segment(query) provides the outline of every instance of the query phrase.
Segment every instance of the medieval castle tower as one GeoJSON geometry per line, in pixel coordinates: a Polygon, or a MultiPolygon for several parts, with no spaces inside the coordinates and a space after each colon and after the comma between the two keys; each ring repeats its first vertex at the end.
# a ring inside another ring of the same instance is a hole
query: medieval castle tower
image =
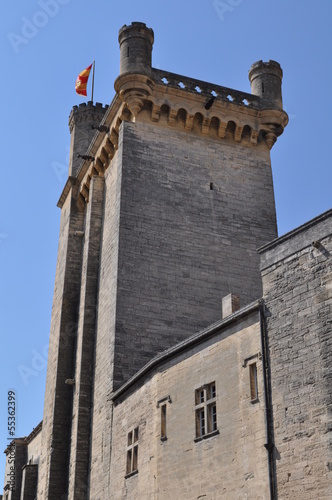
{"type": "Polygon", "coordinates": [[[4,500],[85,500],[128,499],[143,500],[291,499],[332,499],[332,371],[331,315],[332,305],[332,210],[278,239],[270,157],[270,150],[289,121],[282,107],[282,69],[276,61],[256,62],[249,70],[250,94],[152,68],[153,31],[144,24],[135,22],[119,31],[120,73],[115,82],[116,94],[110,106],[90,103],[74,107],[69,118],[71,141],[69,175],[59,200],[61,221],[51,326],[43,422],[26,438],[16,439],[16,491],[4,486],[4,500]]]}

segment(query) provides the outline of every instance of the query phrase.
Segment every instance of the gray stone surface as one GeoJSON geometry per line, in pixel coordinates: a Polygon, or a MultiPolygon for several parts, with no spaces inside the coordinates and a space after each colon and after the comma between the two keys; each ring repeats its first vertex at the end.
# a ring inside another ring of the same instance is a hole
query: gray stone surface
{"type": "Polygon", "coordinates": [[[270,355],[272,386],[272,396],[275,442],[275,461],[277,480],[278,498],[300,498],[305,500],[315,498],[327,500],[332,497],[331,478],[332,449],[331,444],[332,416],[332,394],[331,390],[332,370],[332,262],[332,212],[329,211],[270,245],[262,252],[263,272],[263,292],[267,310],[267,321],[270,355]],[[312,243],[313,239],[319,242],[315,247],[312,243]]]}

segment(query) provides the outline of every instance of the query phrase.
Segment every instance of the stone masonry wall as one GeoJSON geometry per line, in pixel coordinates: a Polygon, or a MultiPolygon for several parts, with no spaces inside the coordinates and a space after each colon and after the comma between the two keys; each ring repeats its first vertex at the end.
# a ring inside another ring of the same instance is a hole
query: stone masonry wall
{"type": "Polygon", "coordinates": [[[42,445],[42,431],[41,431],[28,443],[27,450],[27,463],[31,462],[33,464],[39,464],[42,445]]]}
{"type": "Polygon", "coordinates": [[[327,500],[332,498],[332,357],[332,211],[324,214],[261,250],[262,256],[262,270],[264,297],[266,303],[268,319],[267,323],[271,362],[272,396],[275,436],[275,453],[277,480],[278,499],[300,498],[304,500],[315,498],[327,500]]]}
{"type": "Polygon", "coordinates": [[[250,318],[238,323],[201,345],[191,349],[156,369],[155,373],[145,377],[145,381],[129,395],[121,396],[114,406],[113,433],[110,479],[111,487],[110,496],[113,500],[146,499],[167,500],[171,498],[185,500],[201,499],[208,500],[238,500],[242,499],[269,500],[268,464],[265,443],[264,401],[262,363],[258,357],[254,357],[258,368],[258,402],[251,404],[250,398],[248,365],[243,366],[244,359],[257,355],[260,351],[260,325],[257,311],[250,318]],[[212,382],[216,383],[217,426],[219,433],[195,443],[195,390],[212,382]],[[138,426],[138,473],[126,478],[127,438],[129,432],[138,426]],[[161,411],[157,401],[162,399],[166,402],[166,440],[161,440],[161,411]]]}
{"type": "Polygon", "coordinates": [[[105,177],[104,223],[102,229],[101,251],[99,275],[99,284],[97,310],[97,324],[95,338],[95,352],[93,382],[93,394],[90,471],[90,498],[99,499],[109,498],[109,463],[112,429],[112,406],[108,397],[113,387],[114,347],[116,304],[117,296],[116,291],[118,267],[118,246],[121,188],[121,166],[120,159],[122,152],[122,138],[120,134],[119,143],[119,149],[114,157],[105,177]]]}
{"type": "MultiPolygon", "coordinates": [[[[200,135],[164,127],[162,119],[158,127],[147,123],[122,123],[121,192],[117,294],[114,380],[116,388],[131,376],[153,356],[219,319],[221,315],[221,298],[231,292],[239,296],[241,307],[260,297],[262,291],[257,248],[276,237],[276,221],[269,151],[263,143],[257,147],[243,146],[233,141],[214,140],[200,135]]],[[[109,223],[105,214],[105,226],[109,223]]]]}
{"type": "Polygon", "coordinates": [[[68,467],[70,435],[72,416],[72,399],[73,391],[72,386],[65,384],[65,380],[74,376],[75,349],[78,314],[82,244],[82,238],[76,235],[76,231],[83,231],[84,213],[78,210],[74,195],[70,193],[62,209],[60,225],[60,233],[56,274],[53,302],[45,396],[42,435],[43,446],[39,468],[38,491],[38,499],[43,500],[62,499],[66,494],[68,479],[68,467]]]}
{"type": "Polygon", "coordinates": [[[109,490],[108,474],[112,425],[112,407],[108,399],[109,393],[127,380],[155,355],[221,318],[221,298],[231,292],[239,295],[242,306],[261,296],[261,279],[256,248],[276,237],[276,222],[269,150],[263,143],[255,147],[238,145],[235,141],[206,138],[195,132],[173,130],[162,120],[155,126],[140,122],[123,122],[120,128],[118,150],[105,174],[105,198],[99,280],[95,365],[93,388],[93,408],[90,475],[90,491],[94,498],[106,498],[109,490]]]}
{"type": "Polygon", "coordinates": [[[98,276],[104,194],[104,181],[102,177],[94,176],[91,181],[89,202],[86,210],[81,279],[80,278],[81,288],[76,353],[75,384],[72,388],[74,393],[71,438],[71,446],[69,476],[69,489],[68,500],[87,500],[90,447],[90,437],[92,394],[92,381],[95,338],[95,326],[97,299],[98,276]]]}

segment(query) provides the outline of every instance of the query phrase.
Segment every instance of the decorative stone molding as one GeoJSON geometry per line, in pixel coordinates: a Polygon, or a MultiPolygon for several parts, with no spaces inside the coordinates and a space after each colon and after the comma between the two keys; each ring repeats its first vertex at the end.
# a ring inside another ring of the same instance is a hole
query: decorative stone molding
{"type": "Polygon", "coordinates": [[[146,98],[152,94],[152,87],[153,83],[148,76],[139,74],[130,74],[119,75],[114,84],[114,87],[120,98],[125,104],[135,118],[143,108],[146,98]]]}
{"type": "MultiPolygon", "coordinates": [[[[264,140],[270,150],[288,123],[288,116],[282,109],[258,96],[197,80],[152,68],[146,74],[128,73],[121,74],[114,83],[117,94],[110,107],[106,109],[102,125],[108,128],[109,132],[101,131],[87,153],[96,160],[84,160],[77,177],[79,184],[79,195],[83,204],[88,203],[90,182],[93,175],[103,176],[117,150],[119,129],[123,120],[135,121],[140,119],[140,113],[144,112],[142,120],[157,124],[167,115],[163,123],[169,126],[213,137],[217,140],[233,140],[247,147],[255,147],[264,140]]],[[[94,110],[92,103],[74,107],[69,120],[70,127],[74,126],[75,120],[89,120],[94,110]],[[78,112],[83,106],[87,112],[78,112]]],[[[65,186],[65,188],[59,203],[61,207],[71,184],[65,186]]],[[[97,105],[99,113],[101,105],[97,105]]]]}

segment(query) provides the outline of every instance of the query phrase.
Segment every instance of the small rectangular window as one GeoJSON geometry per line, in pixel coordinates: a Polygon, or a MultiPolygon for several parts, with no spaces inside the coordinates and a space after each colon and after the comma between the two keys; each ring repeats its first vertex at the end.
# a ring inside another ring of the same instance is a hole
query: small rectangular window
{"type": "Polygon", "coordinates": [[[257,365],[256,363],[253,363],[249,364],[249,371],[250,391],[250,398],[252,402],[257,401],[258,399],[258,394],[257,373],[257,365]]]}
{"type": "Polygon", "coordinates": [[[157,401],[157,406],[158,410],[160,407],[160,440],[162,441],[166,441],[167,439],[167,408],[168,404],[172,403],[172,401],[170,395],[163,397],[157,401]]]}
{"type": "Polygon", "coordinates": [[[135,446],[133,449],[133,462],[132,471],[136,471],[137,470],[138,454],[138,446],[135,446]]]}
{"type": "Polygon", "coordinates": [[[128,474],[132,472],[132,450],[130,449],[131,450],[127,450],[127,463],[126,474],[128,474]]]}
{"type": "Polygon", "coordinates": [[[127,444],[127,453],[126,474],[127,476],[137,472],[138,468],[138,427],[128,433],[127,444]]]}
{"type": "Polygon", "coordinates": [[[165,440],[167,439],[166,428],[166,414],[167,406],[168,405],[164,404],[160,406],[161,410],[161,429],[160,438],[161,440],[165,440]]]}
{"type": "Polygon", "coordinates": [[[204,409],[202,409],[197,411],[197,423],[196,436],[201,436],[205,435],[205,414],[204,409]]]}
{"type": "Polygon", "coordinates": [[[217,422],[216,399],[216,386],[215,382],[213,382],[200,388],[195,391],[195,407],[196,429],[196,439],[201,438],[217,431],[217,422]]]}
{"type": "Polygon", "coordinates": [[[209,421],[210,420],[211,422],[211,432],[212,432],[217,430],[217,420],[216,405],[214,404],[212,405],[210,405],[209,409],[211,413],[209,421]]]}

